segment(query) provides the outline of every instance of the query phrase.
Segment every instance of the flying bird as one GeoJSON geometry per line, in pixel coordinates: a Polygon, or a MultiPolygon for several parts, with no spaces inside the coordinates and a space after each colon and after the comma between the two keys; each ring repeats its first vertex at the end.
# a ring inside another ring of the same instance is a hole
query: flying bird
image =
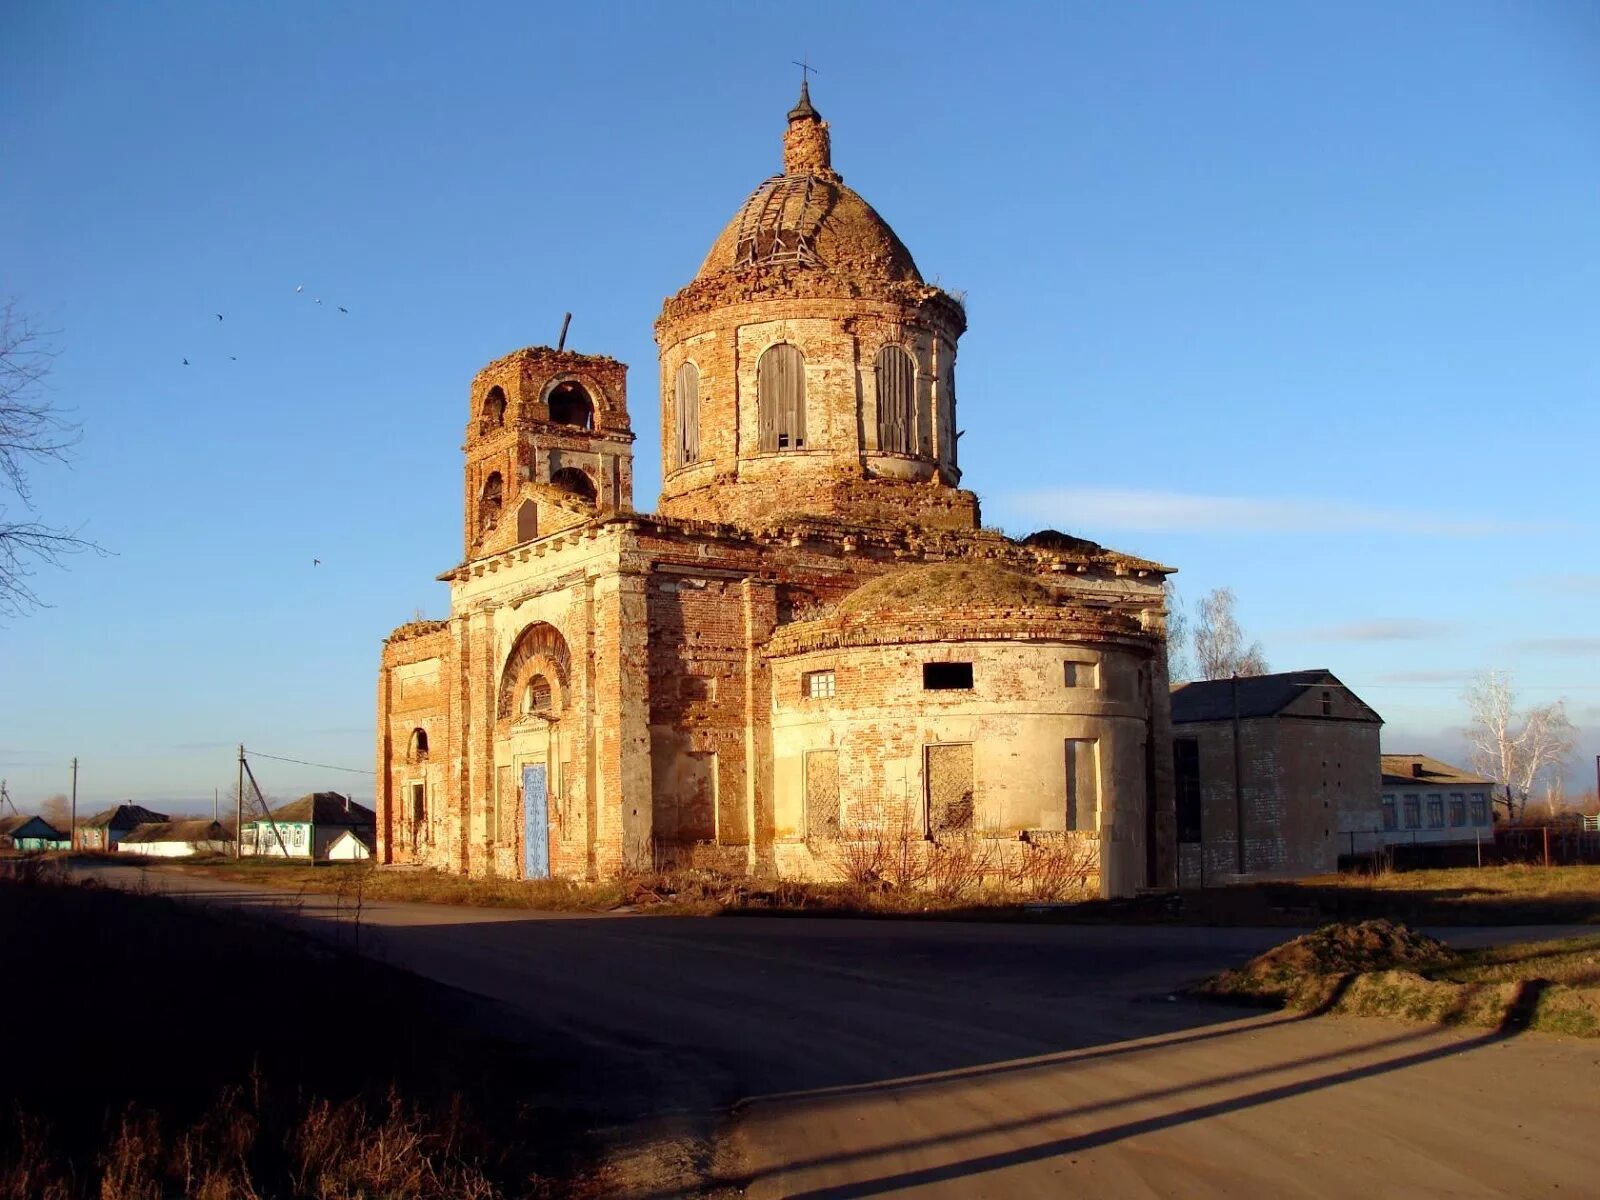
{"type": "Polygon", "coordinates": [[[313,563],[314,567],[319,566],[320,564],[320,559],[314,558],[313,563]]]}
{"type": "Polygon", "coordinates": [[[237,361],[237,356],[234,356],[230,355],[230,361],[237,361]]]}
{"type": "Polygon", "coordinates": [[[295,293],[298,294],[303,291],[303,285],[297,285],[295,289],[295,293]]]}
{"type": "Polygon", "coordinates": [[[339,306],[338,311],[345,314],[348,314],[348,309],[342,306],[339,306]]]}
{"type": "Polygon", "coordinates": [[[216,314],[216,318],[219,322],[223,322],[223,318],[222,314],[216,314]]]}
{"type": "Polygon", "coordinates": [[[314,302],[320,306],[323,302],[320,298],[316,298],[314,302]]]}
{"type": "Polygon", "coordinates": [[[182,365],[189,366],[189,361],[186,357],[182,359],[182,365]]]}

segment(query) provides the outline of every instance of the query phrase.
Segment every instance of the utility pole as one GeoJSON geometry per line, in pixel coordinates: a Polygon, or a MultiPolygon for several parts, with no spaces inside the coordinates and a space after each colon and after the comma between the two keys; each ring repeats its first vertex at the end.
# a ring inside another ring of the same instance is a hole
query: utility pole
{"type": "Polygon", "coordinates": [[[214,812],[213,823],[219,823],[220,789],[214,787],[214,812]]]}
{"type": "Polygon", "coordinates": [[[69,824],[69,847],[75,850],[77,847],[78,837],[76,825],[76,812],[78,765],[78,760],[75,756],[72,762],[71,798],[69,824]]]}
{"type": "Polygon", "coordinates": [[[241,857],[242,851],[243,797],[245,758],[242,742],[238,747],[238,779],[236,797],[236,805],[235,858],[241,857]]]}

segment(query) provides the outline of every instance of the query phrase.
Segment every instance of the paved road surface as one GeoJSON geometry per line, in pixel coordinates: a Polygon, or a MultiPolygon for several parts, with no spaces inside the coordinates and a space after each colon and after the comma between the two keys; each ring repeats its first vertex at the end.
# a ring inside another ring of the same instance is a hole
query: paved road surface
{"type": "MultiPolygon", "coordinates": [[[[621,1103],[619,1121],[656,1113],[657,1143],[632,1184],[635,1196],[679,1195],[668,1169],[675,1154],[684,1173],[707,1166],[756,1197],[850,1197],[1571,1196],[1600,1192],[1600,1043],[1431,1029],[1369,1020],[1262,1015],[1170,998],[1175,988],[1282,940],[1284,930],[999,925],[759,918],[694,919],[532,915],[522,912],[369,902],[362,912],[363,947],[437,980],[500,1000],[507,1018],[539,1042],[559,1039],[593,1065],[593,1090],[621,1103]],[[707,1115],[732,1110],[713,1128],[707,1115]]],[[[229,903],[283,905],[283,899],[244,885],[153,871],[150,880],[229,903]]],[[[305,896],[295,917],[335,921],[342,908],[331,896],[305,896]]],[[[1479,944],[1569,931],[1437,931],[1479,944]]]]}

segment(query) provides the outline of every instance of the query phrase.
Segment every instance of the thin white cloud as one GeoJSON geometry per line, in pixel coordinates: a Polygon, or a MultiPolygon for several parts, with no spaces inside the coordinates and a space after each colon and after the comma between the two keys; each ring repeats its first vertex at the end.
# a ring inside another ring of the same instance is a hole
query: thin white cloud
{"type": "Polygon", "coordinates": [[[1057,527],[1079,529],[1112,529],[1140,532],[1291,533],[1377,532],[1466,537],[1528,532],[1551,527],[1503,520],[1451,517],[1419,511],[1376,507],[1304,497],[1228,497],[1150,490],[1066,487],[1019,493],[1005,498],[1005,507],[1057,527]]]}
{"type": "Polygon", "coordinates": [[[1574,636],[1576,637],[1551,637],[1528,639],[1515,643],[1515,649],[1525,652],[1540,654],[1554,654],[1566,656],[1600,654],[1600,637],[1574,636]]]}
{"type": "Polygon", "coordinates": [[[1399,618],[1395,619],[1379,619],[1294,631],[1293,635],[1307,641],[1352,643],[1365,642],[1418,641],[1441,637],[1455,629],[1451,623],[1433,620],[1399,618]]]}

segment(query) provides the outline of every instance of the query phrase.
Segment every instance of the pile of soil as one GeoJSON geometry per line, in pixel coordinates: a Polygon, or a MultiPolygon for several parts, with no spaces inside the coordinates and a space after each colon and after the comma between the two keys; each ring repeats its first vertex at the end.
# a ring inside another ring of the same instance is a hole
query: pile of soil
{"type": "Polygon", "coordinates": [[[1446,944],[1394,921],[1378,919],[1352,923],[1329,924],[1262,953],[1243,968],[1245,973],[1278,974],[1335,974],[1437,965],[1455,954],[1446,944]]]}

